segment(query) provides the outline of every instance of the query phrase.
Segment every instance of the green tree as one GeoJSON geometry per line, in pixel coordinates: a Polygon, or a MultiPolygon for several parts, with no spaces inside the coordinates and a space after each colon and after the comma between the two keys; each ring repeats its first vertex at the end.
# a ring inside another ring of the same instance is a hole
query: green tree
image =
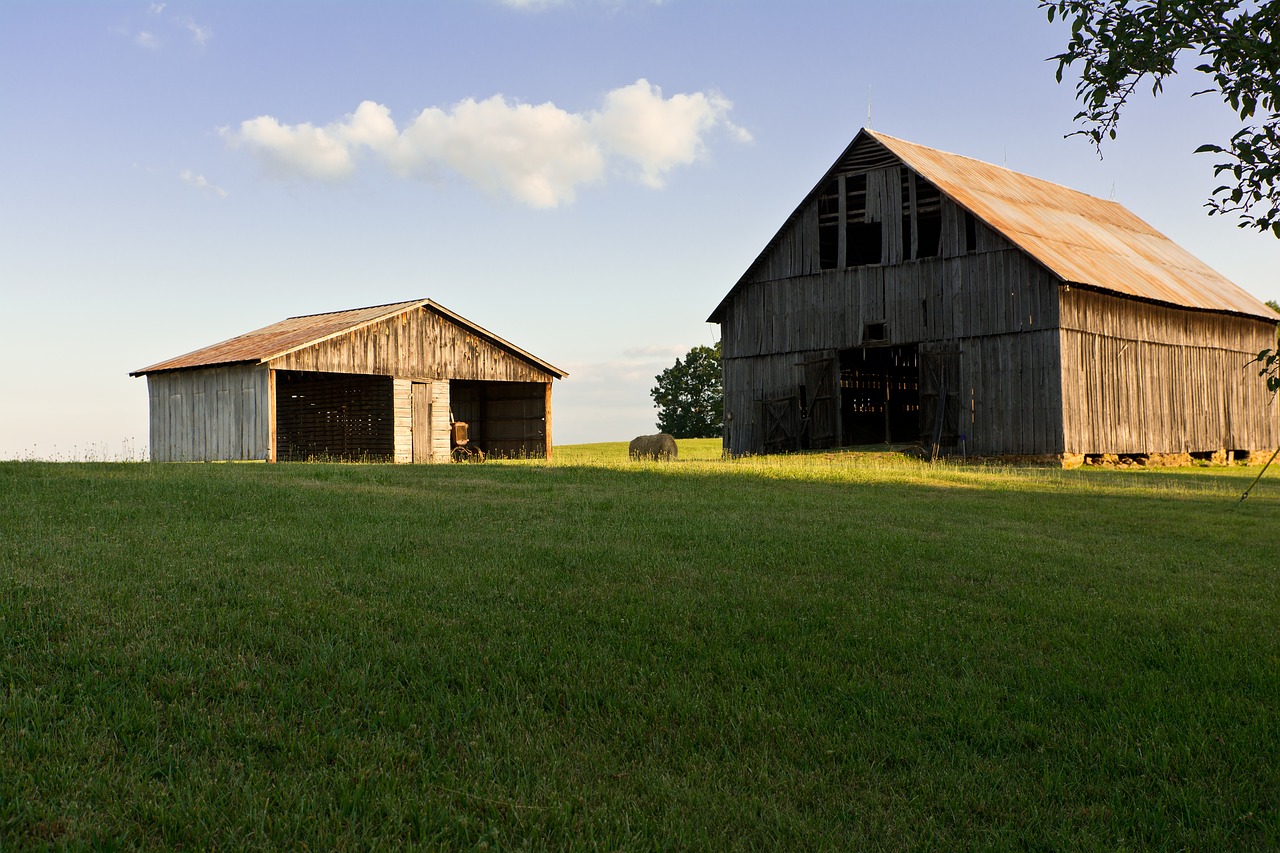
{"type": "Polygon", "coordinates": [[[657,429],[678,438],[698,438],[717,437],[722,434],[724,406],[720,342],[712,346],[695,346],[681,359],[655,377],[656,384],[649,392],[658,408],[657,429]]]}
{"type": "Polygon", "coordinates": [[[1196,151],[1220,156],[1213,172],[1230,180],[1215,189],[1206,205],[1211,215],[1236,213],[1241,226],[1280,234],[1280,49],[1272,37],[1280,35],[1280,0],[1040,0],[1051,23],[1056,17],[1070,22],[1071,32],[1065,51],[1055,56],[1059,83],[1069,68],[1080,66],[1076,94],[1081,110],[1074,119],[1083,126],[1077,133],[1090,138],[1100,151],[1104,140],[1115,139],[1122,111],[1133,93],[1149,82],[1153,96],[1161,92],[1165,81],[1177,73],[1179,60],[1189,55],[1208,86],[1196,95],[1216,93],[1239,117],[1241,127],[1229,140],[1205,142],[1196,151]]]}
{"type": "MultiPolygon", "coordinates": [[[[1179,71],[1178,60],[1193,55],[1196,69],[1210,85],[1196,95],[1216,94],[1237,113],[1241,127],[1228,141],[1203,143],[1196,152],[1218,155],[1213,174],[1228,181],[1215,188],[1206,204],[1210,215],[1236,214],[1240,228],[1254,228],[1280,237],[1280,42],[1280,0],[1039,0],[1051,23],[1057,18],[1070,23],[1071,31],[1066,49],[1055,57],[1059,83],[1067,70],[1078,65],[1080,74],[1075,93],[1081,109],[1074,118],[1083,128],[1076,133],[1090,138],[1100,153],[1105,140],[1115,138],[1123,109],[1134,92],[1149,82],[1153,96],[1161,93],[1165,81],[1179,71]]],[[[1272,391],[1280,390],[1280,345],[1263,350],[1253,360],[1272,391]]]]}

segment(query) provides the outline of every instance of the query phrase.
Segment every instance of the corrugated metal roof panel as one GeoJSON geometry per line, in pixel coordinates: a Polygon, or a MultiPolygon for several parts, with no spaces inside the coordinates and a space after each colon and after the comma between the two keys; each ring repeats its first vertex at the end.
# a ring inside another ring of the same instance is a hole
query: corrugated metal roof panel
{"type": "Polygon", "coordinates": [[[541,360],[479,326],[427,299],[409,301],[327,313],[293,317],[233,338],[132,372],[132,376],[171,370],[198,368],[245,362],[262,363],[418,307],[427,306],[456,323],[467,328],[560,377],[568,376],[565,372],[541,360]]]}
{"type": "Polygon", "coordinates": [[[1126,295],[1195,309],[1225,311],[1273,319],[1277,317],[1266,305],[1230,281],[1119,204],[974,159],[932,149],[869,130],[865,132],[951,198],[1067,282],[1086,285],[1126,295]]]}

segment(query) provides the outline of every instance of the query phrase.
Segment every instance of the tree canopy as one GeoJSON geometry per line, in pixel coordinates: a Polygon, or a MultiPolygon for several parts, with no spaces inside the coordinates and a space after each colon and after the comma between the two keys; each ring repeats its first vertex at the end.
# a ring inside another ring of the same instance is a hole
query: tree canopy
{"type": "Polygon", "coordinates": [[[658,408],[657,429],[678,438],[698,438],[717,437],[722,434],[724,409],[720,342],[712,346],[695,346],[681,359],[655,377],[656,384],[649,392],[658,408]]]}
{"type": "Polygon", "coordinates": [[[1153,95],[1162,92],[1165,81],[1178,72],[1180,59],[1191,57],[1209,85],[1196,95],[1216,94],[1237,113],[1241,128],[1228,140],[1207,140],[1196,151],[1219,155],[1213,173],[1225,181],[1215,189],[1206,205],[1210,214],[1236,214],[1239,226],[1280,234],[1280,69],[1280,47],[1272,39],[1280,33],[1280,0],[1040,0],[1051,22],[1058,18],[1070,22],[1071,32],[1066,49],[1055,57],[1059,83],[1068,69],[1078,66],[1081,75],[1075,91],[1082,110],[1074,117],[1083,127],[1079,132],[1101,149],[1104,140],[1115,138],[1122,111],[1134,91],[1149,83],[1153,95]]]}

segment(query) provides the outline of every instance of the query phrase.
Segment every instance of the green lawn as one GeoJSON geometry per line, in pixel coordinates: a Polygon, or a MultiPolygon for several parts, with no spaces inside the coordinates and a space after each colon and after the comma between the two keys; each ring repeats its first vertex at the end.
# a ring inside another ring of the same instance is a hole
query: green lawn
{"type": "Polygon", "coordinates": [[[627,463],[624,444],[557,448],[554,461],[442,466],[0,463],[0,850],[51,847],[637,849],[1276,849],[1280,839],[1280,473],[1270,472],[1238,509],[1235,502],[1258,468],[1071,471],[925,464],[881,453],[719,460],[719,441],[682,442],[679,463],[627,463]]]}

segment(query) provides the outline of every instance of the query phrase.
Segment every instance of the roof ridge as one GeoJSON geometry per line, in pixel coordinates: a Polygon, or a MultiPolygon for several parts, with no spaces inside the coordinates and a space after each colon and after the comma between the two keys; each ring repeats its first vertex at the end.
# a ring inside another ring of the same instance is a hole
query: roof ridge
{"type": "Polygon", "coordinates": [[[322,312],[317,312],[312,314],[296,315],[284,318],[287,320],[293,320],[356,312],[411,304],[429,301],[429,296],[417,299],[406,300],[360,307],[322,312]]]}

